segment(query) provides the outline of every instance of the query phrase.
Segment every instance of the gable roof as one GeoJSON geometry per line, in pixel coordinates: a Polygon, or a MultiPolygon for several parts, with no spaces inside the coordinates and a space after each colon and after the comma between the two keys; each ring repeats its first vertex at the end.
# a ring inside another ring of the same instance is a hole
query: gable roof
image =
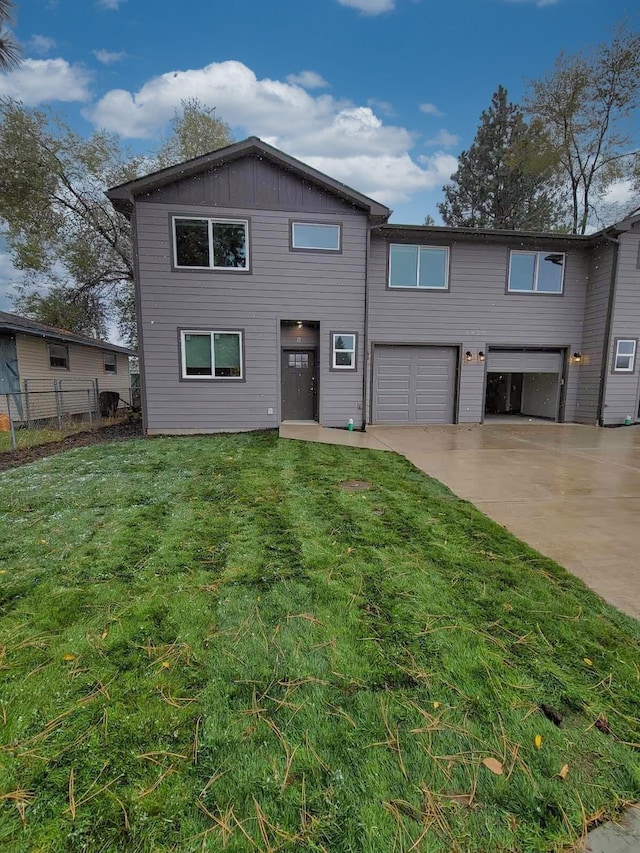
{"type": "Polygon", "coordinates": [[[390,209],[359,192],[253,136],[246,139],[201,156],[124,183],[107,190],[106,194],[118,211],[126,215],[131,213],[135,196],[190,177],[202,172],[228,164],[245,156],[258,155],[318,186],[331,192],[349,203],[363,210],[381,222],[386,220],[391,213],[390,209]]]}
{"type": "Polygon", "coordinates": [[[0,311],[0,331],[10,331],[38,337],[83,345],[133,356],[137,354],[135,350],[115,345],[108,342],[67,331],[7,312],[0,311]]]}

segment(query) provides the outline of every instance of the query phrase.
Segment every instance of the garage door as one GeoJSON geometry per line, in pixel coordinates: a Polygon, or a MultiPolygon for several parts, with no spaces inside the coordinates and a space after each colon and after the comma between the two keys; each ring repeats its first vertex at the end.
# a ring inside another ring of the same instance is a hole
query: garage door
{"type": "Polygon", "coordinates": [[[526,349],[510,350],[496,350],[488,349],[487,372],[510,373],[562,373],[562,353],[557,351],[526,349]]]}
{"type": "Polygon", "coordinates": [[[403,346],[376,346],[374,354],[373,398],[373,423],[411,424],[418,423],[447,424],[454,422],[454,407],[457,366],[457,349],[453,347],[403,346]]]}

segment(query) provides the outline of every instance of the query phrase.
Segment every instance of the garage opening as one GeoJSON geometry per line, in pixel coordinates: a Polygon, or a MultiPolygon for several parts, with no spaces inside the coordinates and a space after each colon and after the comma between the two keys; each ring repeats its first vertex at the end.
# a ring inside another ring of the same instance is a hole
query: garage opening
{"type": "Polygon", "coordinates": [[[560,419],[563,356],[562,351],[525,349],[519,350],[490,350],[488,358],[485,404],[485,420],[536,420],[556,422],[560,419]]]}

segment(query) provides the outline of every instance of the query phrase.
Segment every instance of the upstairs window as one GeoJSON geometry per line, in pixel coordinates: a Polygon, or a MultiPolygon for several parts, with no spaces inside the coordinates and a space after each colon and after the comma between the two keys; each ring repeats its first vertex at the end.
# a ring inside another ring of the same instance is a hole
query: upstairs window
{"type": "Polygon", "coordinates": [[[614,372],[627,373],[633,373],[635,366],[636,347],[637,343],[635,339],[618,339],[616,342],[616,347],[614,367],[614,372]]]}
{"type": "Polygon", "coordinates": [[[296,250],[336,252],[341,251],[341,226],[337,224],[311,223],[305,222],[292,222],[291,229],[291,249],[296,250]]]}
{"type": "Polygon", "coordinates": [[[187,269],[242,270],[247,271],[249,267],[248,253],[249,229],[247,220],[237,220],[185,217],[173,217],[174,255],[174,266],[179,269],[187,269]]]}
{"type": "Polygon", "coordinates": [[[48,344],[49,360],[49,364],[51,368],[63,369],[68,370],[69,368],[69,351],[67,345],[59,344],[48,344]]]}
{"type": "Polygon", "coordinates": [[[544,252],[512,251],[510,255],[510,262],[508,292],[531,293],[562,294],[563,290],[563,279],[565,260],[565,254],[556,252],[544,252]]]}
{"type": "Polygon", "coordinates": [[[105,373],[116,374],[117,372],[117,358],[115,353],[109,352],[110,353],[105,352],[103,355],[104,371],[105,373]]]}
{"type": "Polygon", "coordinates": [[[331,366],[333,370],[356,370],[356,333],[339,333],[332,333],[332,361],[331,366]]]}
{"type": "Polygon", "coordinates": [[[182,379],[243,379],[242,332],[238,331],[181,331],[182,379]]]}
{"type": "Polygon", "coordinates": [[[410,288],[448,290],[449,247],[438,247],[398,244],[391,244],[389,256],[389,288],[410,288]]]}

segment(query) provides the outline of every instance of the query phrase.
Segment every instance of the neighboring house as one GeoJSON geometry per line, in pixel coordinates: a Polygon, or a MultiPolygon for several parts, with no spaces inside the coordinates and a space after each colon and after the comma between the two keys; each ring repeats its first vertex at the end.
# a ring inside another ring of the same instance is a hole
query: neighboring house
{"type": "Polygon", "coordinates": [[[195,433],[275,427],[284,420],[318,421],[328,427],[374,423],[478,423],[489,417],[510,415],[609,425],[637,419],[639,402],[637,342],[640,331],[640,215],[591,236],[515,232],[388,224],[389,209],[254,137],[212,153],[116,187],[107,193],[115,207],[132,220],[136,263],[136,288],[145,425],[148,433],[195,433]]]}
{"type": "Polygon", "coordinates": [[[89,403],[95,408],[100,391],[116,391],[129,403],[130,394],[129,356],[136,354],[132,350],[45,325],[13,314],[0,311],[0,412],[5,413],[10,408],[13,421],[38,421],[62,415],[78,415],[88,411],[89,403]]]}

